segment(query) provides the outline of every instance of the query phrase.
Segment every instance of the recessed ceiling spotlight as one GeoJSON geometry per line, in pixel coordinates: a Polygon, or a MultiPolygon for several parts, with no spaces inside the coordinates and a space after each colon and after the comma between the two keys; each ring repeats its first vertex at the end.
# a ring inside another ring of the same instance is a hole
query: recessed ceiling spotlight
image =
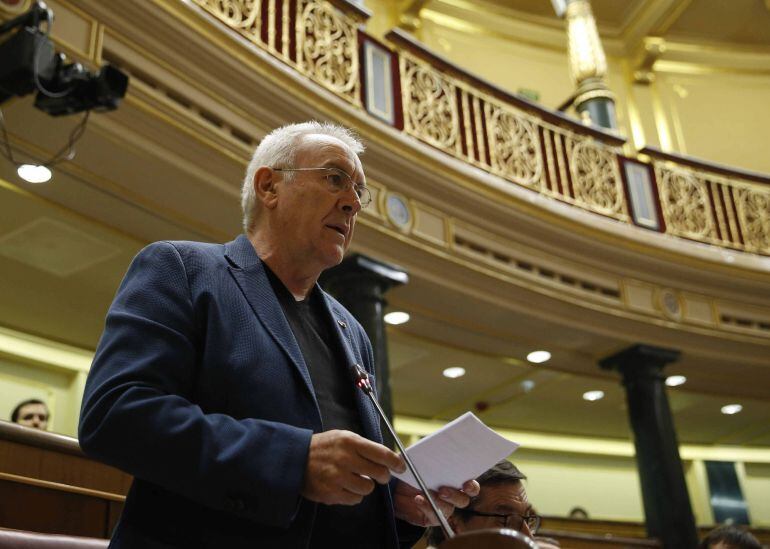
{"type": "Polygon", "coordinates": [[[537,364],[547,362],[551,357],[551,353],[547,351],[541,350],[531,352],[527,355],[527,359],[529,362],[537,364]]]}
{"type": "Polygon", "coordinates": [[[742,411],[742,405],[738,404],[729,404],[731,405],[726,405],[721,408],[721,411],[723,414],[730,415],[736,414],[742,411]]]}
{"type": "Polygon", "coordinates": [[[444,370],[443,373],[444,376],[451,379],[462,377],[466,372],[465,368],[459,367],[449,367],[444,370]]]}
{"type": "Polygon", "coordinates": [[[674,387],[679,386],[683,384],[687,381],[687,377],[680,375],[674,375],[666,378],[665,384],[670,387],[674,387]]]}
{"type": "Polygon", "coordinates": [[[30,183],[43,183],[49,181],[52,176],[51,170],[45,166],[39,165],[24,164],[19,166],[17,170],[18,176],[30,183]]]}
{"type": "Polygon", "coordinates": [[[604,392],[600,390],[595,390],[591,391],[583,393],[583,399],[589,401],[594,401],[602,399],[604,396],[604,392]]]}
{"type": "Polygon", "coordinates": [[[384,317],[385,322],[392,325],[398,325],[406,323],[410,320],[410,316],[407,312],[395,311],[393,312],[387,313],[384,317]]]}

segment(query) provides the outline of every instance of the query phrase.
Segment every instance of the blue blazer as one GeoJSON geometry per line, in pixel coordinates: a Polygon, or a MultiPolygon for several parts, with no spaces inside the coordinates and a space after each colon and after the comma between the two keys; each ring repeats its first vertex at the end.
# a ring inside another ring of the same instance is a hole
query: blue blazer
{"type": "MultiPolygon", "coordinates": [[[[157,242],[143,249],[133,261],[110,308],[85,389],[79,426],[79,441],[85,453],[135,476],[110,547],[151,549],[165,547],[291,548],[307,546],[312,529],[316,505],[300,497],[311,435],[324,430],[307,366],[257,255],[248,239],[243,235],[225,245],[188,242],[157,242]]],[[[336,300],[322,293],[348,364],[360,363],[374,379],[372,348],[363,328],[336,300]]],[[[394,519],[390,486],[378,487],[388,514],[387,546],[398,547],[399,529],[408,547],[422,532],[394,519]]],[[[360,390],[355,394],[366,437],[382,442],[376,411],[360,390]]]]}

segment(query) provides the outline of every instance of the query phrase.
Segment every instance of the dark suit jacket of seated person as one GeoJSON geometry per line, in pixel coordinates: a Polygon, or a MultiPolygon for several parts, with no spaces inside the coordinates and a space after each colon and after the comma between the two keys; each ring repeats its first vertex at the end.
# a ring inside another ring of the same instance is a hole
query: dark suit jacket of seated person
{"type": "MultiPolygon", "coordinates": [[[[80,443],[85,453],[135,476],[110,546],[118,548],[180,548],[409,547],[420,537],[423,527],[438,523],[422,495],[389,474],[405,469],[401,457],[384,446],[375,409],[353,384],[348,368],[358,363],[374,376],[373,348],[360,324],[316,283],[321,271],[339,263],[350,243],[358,213],[370,200],[359,156],[364,146],[350,131],[338,126],[311,122],[278,128],[263,139],[248,166],[242,192],[244,234],[229,243],[160,242],[149,245],[135,257],[111,305],[86,386],[79,428],[80,443]]],[[[478,484],[471,480],[461,490],[441,488],[440,506],[448,514],[478,492],[478,484]]]]}

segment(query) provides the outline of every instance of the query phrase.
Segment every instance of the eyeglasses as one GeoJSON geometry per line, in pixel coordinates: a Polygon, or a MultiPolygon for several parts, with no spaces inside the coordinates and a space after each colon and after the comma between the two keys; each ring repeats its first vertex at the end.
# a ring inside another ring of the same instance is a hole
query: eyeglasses
{"type": "Polygon", "coordinates": [[[275,171],[286,172],[321,171],[326,172],[324,178],[330,191],[334,193],[344,192],[351,188],[355,191],[362,208],[367,207],[371,202],[371,195],[369,189],[363,184],[355,183],[349,174],[338,168],[334,167],[313,167],[309,168],[271,168],[275,171]]]}
{"type": "Polygon", "coordinates": [[[504,528],[509,528],[520,531],[524,523],[526,523],[531,533],[535,534],[539,527],[541,522],[541,517],[536,514],[521,515],[517,513],[503,514],[484,513],[471,509],[457,509],[465,514],[486,517],[493,517],[497,519],[498,525],[504,528]]]}

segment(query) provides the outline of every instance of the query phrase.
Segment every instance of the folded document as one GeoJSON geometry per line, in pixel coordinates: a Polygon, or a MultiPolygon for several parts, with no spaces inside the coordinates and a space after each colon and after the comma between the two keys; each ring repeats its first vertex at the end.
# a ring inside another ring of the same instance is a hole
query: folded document
{"type": "MultiPolygon", "coordinates": [[[[518,448],[520,444],[507,440],[488,427],[471,412],[467,412],[433,433],[427,436],[405,450],[429,489],[437,490],[441,485],[460,489],[464,482],[477,477],[501,460],[506,458],[518,448]]],[[[393,475],[401,480],[419,489],[419,484],[408,469],[406,473],[393,475]]]]}

